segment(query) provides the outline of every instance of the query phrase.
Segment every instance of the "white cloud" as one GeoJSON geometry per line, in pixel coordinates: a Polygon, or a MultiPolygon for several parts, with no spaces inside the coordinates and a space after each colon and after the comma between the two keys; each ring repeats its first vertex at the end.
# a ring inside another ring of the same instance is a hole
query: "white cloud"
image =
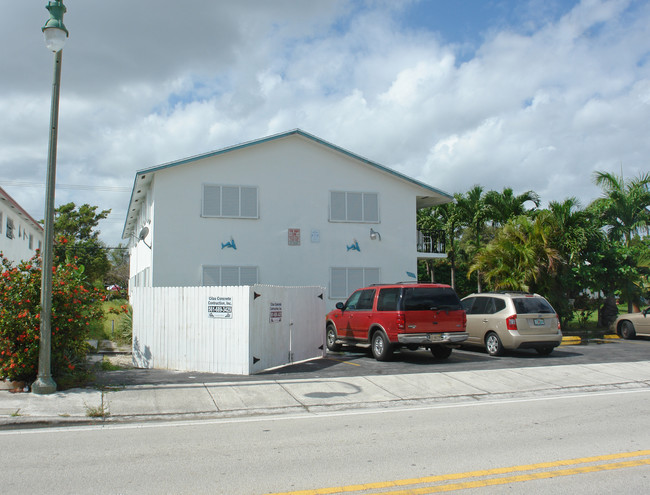
{"type": "MultiPolygon", "coordinates": [[[[99,184],[130,189],[135,170],[298,127],[451,193],[465,191],[476,184],[498,191],[509,185],[517,192],[533,189],[547,202],[577,195],[585,205],[600,193],[590,181],[593,170],[623,171],[629,177],[648,170],[650,105],[650,5],[641,1],[584,0],[558,19],[532,1],[528,20],[519,26],[495,21],[469,59],[463,39],[444,45],[438,32],[401,25],[400,14],[416,2],[352,1],[305,2],[298,0],[219,2],[196,0],[169,3],[115,0],[108,9],[97,1],[66,0],[69,38],[64,54],[60,120],[58,182],[62,184],[99,184]]],[[[7,49],[0,53],[4,71],[0,83],[0,181],[44,181],[52,63],[38,32],[48,15],[44,8],[31,2],[12,2],[4,11],[11,24],[0,32],[0,41],[7,49]]],[[[118,243],[129,192],[58,189],[56,202],[86,202],[113,209],[112,221],[101,226],[108,244],[118,243]]],[[[10,185],[5,187],[35,218],[41,218],[43,189],[10,185]]],[[[511,7],[524,10],[519,1],[511,7]]]]}

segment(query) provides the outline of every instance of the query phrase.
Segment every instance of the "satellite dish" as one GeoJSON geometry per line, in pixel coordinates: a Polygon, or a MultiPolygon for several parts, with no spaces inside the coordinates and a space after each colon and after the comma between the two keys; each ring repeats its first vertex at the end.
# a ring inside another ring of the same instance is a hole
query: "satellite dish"
{"type": "Polygon", "coordinates": [[[149,231],[149,228],[146,226],[144,226],[141,230],[138,236],[138,239],[143,242],[144,242],[145,245],[151,249],[151,245],[147,244],[145,240],[148,235],[149,231]]]}

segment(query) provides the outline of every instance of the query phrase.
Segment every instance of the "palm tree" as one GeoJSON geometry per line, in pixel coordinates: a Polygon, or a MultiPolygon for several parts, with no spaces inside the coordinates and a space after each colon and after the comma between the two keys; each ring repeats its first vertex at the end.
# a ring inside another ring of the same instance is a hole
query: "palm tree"
{"type": "Polygon", "coordinates": [[[508,220],[516,216],[526,214],[528,210],[523,205],[530,200],[535,206],[535,208],[539,207],[540,202],[540,198],[538,194],[531,190],[516,196],[514,194],[512,188],[505,187],[501,193],[494,191],[490,191],[485,194],[485,203],[488,210],[488,214],[494,225],[500,226],[505,224],[508,220]]]}
{"type": "MultiPolygon", "coordinates": [[[[458,195],[457,200],[458,214],[461,224],[467,227],[467,232],[470,238],[470,244],[472,247],[472,253],[475,259],[481,248],[482,242],[482,237],[485,229],[485,225],[489,212],[486,204],[482,186],[476,185],[464,195],[458,195]]],[[[481,293],[481,273],[477,269],[477,292],[481,293]]]]}
{"type": "Polygon", "coordinates": [[[554,231],[554,240],[557,247],[568,263],[574,262],[579,263],[585,249],[593,241],[597,241],[602,238],[602,234],[590,211],[582,209],[579,200],[573,196],[561,202],[551,201],[547,211],[539,213],[546,217],[554,231]]]}
{"type": "MultiPolygon", "coordinates": [[[[418,228],[423,231],[442,230],[445,236],[446,253],[450,263],[450,285],[455,289],[456,251],[457,239],[460,227],[459,211],[455,200],[454,202],[444,204],[418,211],[418,228]]],[[[431,270],[432,282],[434,276],[432,268],[431,270]]],[[[460,195],[456,194],[455,199],[460,195]]]]}
{"type": "Polygon", "coordinates": [[[620,243],[627,254],[623,257],[624,263],[635,277],[627,276],[622,289],[628,301],[628,310],[631,311],[638,296],[634,278],[638,275],[638,258],[636,250],[632,248],[632,240],[642,240],[642,234],[648,234],[650,222],[650,173],[641,174],[635,178],[627,180],[608,172],[595,172],[594,177],[594,182],[603,189],[603,196],[592,203],[589,207],[596,213],[607,230],[611,242],[620,243]]]}
{"type": "Polygon", "coordinates": [[[486,282],[495,290],[513,290],[530,291],[532,285],[539,286],[543,285],[543,278],[555,273],[561,260],[559,252],[551,246],[548,225],[543,218],[530,219],[523,214],[508,221],[491,242],[476,256],[474,264],[470,267],[470,273],[480,270],[486,282]]]}
{"type": "Polygon", "coordinates": [[[595,172],[594,177],[594,182],[603,189],[603,196],[592,203],[592,207],[595,211],[599,212],[604,223],[608,228],[610,237],[615,240],[623,239],[625,246],[629,246],[631,240],[635,235],[639,237],[642,232],[647,234],[650,223],[650,173],[641,174],[637,177],[627,181],[623,178],[607,172],[595,172]]]}

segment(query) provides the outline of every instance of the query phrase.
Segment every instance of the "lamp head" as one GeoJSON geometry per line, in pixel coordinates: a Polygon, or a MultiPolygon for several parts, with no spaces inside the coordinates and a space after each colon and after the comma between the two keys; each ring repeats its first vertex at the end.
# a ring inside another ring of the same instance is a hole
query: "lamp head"
{"type": "Polygon", "coordinates": [[[54,0],[49,2],[46,8],[50,12],[50,17],[42,28],[42,31],[44,35],[46,47],[54,52],[60,51],[63,47],[69,34],[63,22],[63,15],[67,10],[62,1],[60,0],[54,0]]]}

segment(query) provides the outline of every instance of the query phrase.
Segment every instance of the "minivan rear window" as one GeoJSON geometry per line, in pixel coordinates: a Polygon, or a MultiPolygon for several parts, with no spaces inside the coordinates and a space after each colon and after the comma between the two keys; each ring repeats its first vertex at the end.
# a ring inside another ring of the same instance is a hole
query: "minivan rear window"
{"type": "Polygon", "coordinates": [[[543,297],[529,297],[527,298],[513,298],[513,300],[517,314],[547,313],[555,313],[554,309],[551,306],[543,297]]]}
{"type": "Polygon", "coordinates": [[[417,287],[413,288],[405,288],[403,302],[404,311],[444,310],[458,310],[462,309],[460,301],[457,295],[453,289],[446,287],[417,287]]]}

